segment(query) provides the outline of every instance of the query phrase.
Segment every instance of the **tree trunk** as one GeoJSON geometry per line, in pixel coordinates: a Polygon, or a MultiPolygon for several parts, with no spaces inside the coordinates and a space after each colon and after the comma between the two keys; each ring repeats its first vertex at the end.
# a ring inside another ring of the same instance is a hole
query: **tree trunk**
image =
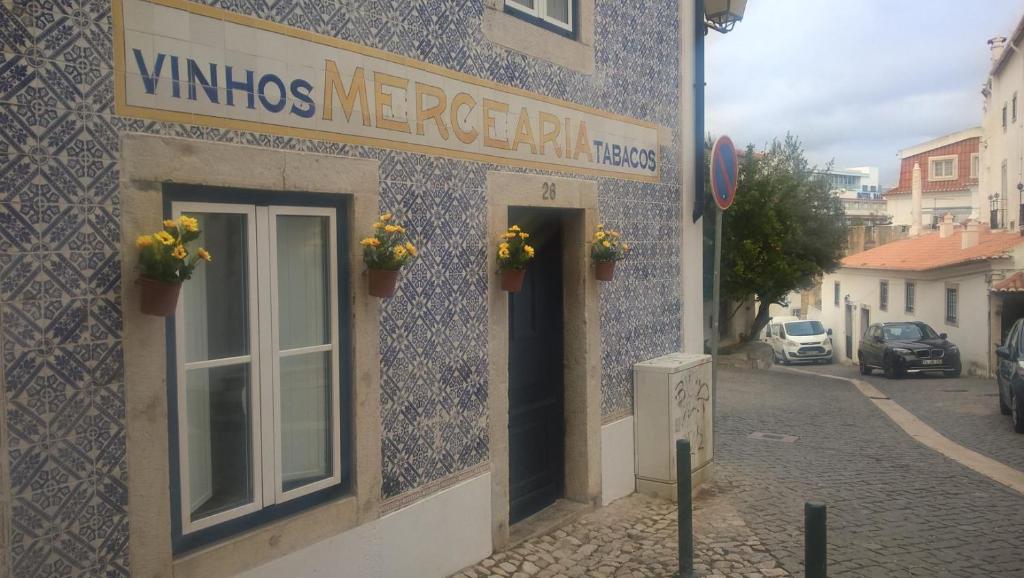
{"type": "Polygon", "coordinates": [[[769,315],[770,306],[775,302],[772,300],[764,300],[759,301],[758,310],[753,322],[750,333],[746,337],[747,342],[757,340],[761,330],[767,325],[770,318],[769,315]]]}

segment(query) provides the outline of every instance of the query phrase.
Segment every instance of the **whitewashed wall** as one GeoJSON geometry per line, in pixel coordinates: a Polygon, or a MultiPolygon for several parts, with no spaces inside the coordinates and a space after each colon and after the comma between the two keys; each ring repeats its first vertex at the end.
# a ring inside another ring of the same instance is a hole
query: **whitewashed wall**
{"type": "Polygon", "coordinates": [[[1005,50],[1010,53],[1009,59],[997,76],[991,77],[991,95],[985,102],[982,124],[981,165],[979,192],[983,212],[988,211],[987,196],[998,191],[1005,200],[1006,211],[1005,223],[1018,220],[1017,209],[1022,197],[1015,187],[1021,179],[1021,146],[1024,135],[1024,69],[1021,55],[1008,46],[1005,50]],[[1015,91],[1018,95],[1018,114],[1016,123],[1012,119],[1012,112],[1007,113],[1007,129],[1002,128],[1002,109],[1005,104],[1010,110],[1015,91]],[[1008,183],[1005,191],[1002,190],[1001,165],[1004,159],[1007,163],[1008,183]]]}
{"type": "Polygon", "coordinates": [[[937,333],[947,333],[950,340],[960,348],[964,372],[988,374],[989,338],[989,313],[988,284],[985,277],[990,270],[987,265],[947,270],[944,274],[849,269],[844,268],[826,276],[823,283],[822,323],[834,330],[834,342],[838,349],[837,360],[848,363],[858,363],[857,349],[861,336],[863,308],[867,308],[870,322],[914,320],[928,323],[937,333]],[[959,284],[959,306],[958,323],[952,326],[945,321],[945,289],[948,283],[959,284]],[[853,322],[853,359],[846,359],[845,342],[846,336],[844,315],[846,295],[855,307],[853,322]],[[908,279],[916,282],[915,312],[906,313],[905,286],[908,279]],[[889,303],[886,311],[879,310],[880,282],[883,278],[889,281],[889,303]],[[834,284],[837,280],[841,283],[840,302],[836,307],[833,298],[834,284]]]}
{"type": "MultiPolygon", "coordinates": [[[[972,204],[972,197],[975,193],[977,187],[973,187],[968,191],[949,193],[926,193],[922,195],[922,213],[924,217],[924,224],[928,227],[932,222],[932,215],[938,213],[941,217],[947,210],[956,209],[960,211],[969,211],[972,204]]],[[[886,197],[887,212],[892,216],[892,225],[912,225],[912,200],[910,194],[899,194],[886,197]]],[[[980,218],[985,219],[986,215],[981,213],[980,218]]],[[[927,170],[923,166],[921,170],[927,170]]]]}

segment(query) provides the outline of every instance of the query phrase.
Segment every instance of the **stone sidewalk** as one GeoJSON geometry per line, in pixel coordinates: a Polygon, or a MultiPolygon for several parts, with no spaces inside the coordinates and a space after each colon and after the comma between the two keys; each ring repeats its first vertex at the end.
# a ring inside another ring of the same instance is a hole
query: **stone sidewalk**
{"type": "MultiPolygon", "coordinates": [[[[507,551],[498,553],[474,566],[455,574],[455,578],[503,577],[509,578],[642,577],[673,577],[677,569],[677,511],[674,503],[634,494],[585,515],[575,522],[546,535],[532,538],[507,551]]],[[[702,578],[763,578],[786,577],[791,575],[780,567],[737,513],[719,493],[713,482],[703,489],[694,504],[695,568],[702,578]]]]}

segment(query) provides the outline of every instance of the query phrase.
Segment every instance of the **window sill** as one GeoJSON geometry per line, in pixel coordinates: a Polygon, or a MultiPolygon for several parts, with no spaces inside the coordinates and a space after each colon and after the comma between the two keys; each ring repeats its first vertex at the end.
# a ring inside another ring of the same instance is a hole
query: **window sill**
{"type": "Polygon", "coordinates": [[[594,74],[595,64],[593,42],[593,24],[594,4],[593,0],[580,0],[578,4],[578,28],[575,39],[547,29],[505,12],[501,0],[490,0],[485,3],[483,19],[483,32],[485,37],[494,44],[586,74],[594,74]]]}
{"type": "Polygon", "coordinates": [[[297,514],[279,521],[255,528],[248,532],[187,553],[173,560],[173,576],[180,577],[229,576],[260,565],[351,529],[359,525],[357,499],[353,496],[347,496],[326,504],[297,514]]]}

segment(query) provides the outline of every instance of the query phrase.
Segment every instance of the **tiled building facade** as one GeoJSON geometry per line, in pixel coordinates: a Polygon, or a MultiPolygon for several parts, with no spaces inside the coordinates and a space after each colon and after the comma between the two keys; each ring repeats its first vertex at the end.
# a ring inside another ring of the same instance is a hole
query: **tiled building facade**
{"type": "Polygon", "coordinates": [[[605,424],[632,414],[632,364],[682,348],[681,280],[681,205],[680,10],[675,0],[593,1],[593,72],[581,72],[498,45],[484,34],[485,15],[494,3],[469,0],[204,0],[200,4],[332,38],[338,38],[483,79],[658,125],[660,176],[656,182],[506,166],[384,148],[118,115],[115,109],[115,8],[109,0],[10,0],[0,3],[0,294],[3,401],[3,565],[9,576],[131,575],[137,566],[131,539],[126,414],[125,340],[126,295],[135,280],[122,274],[123,246],[124,137],[135,134],[311,155],[378,160],[379,210],[398,214],[420,247],[420,257],[403,272],[397,295],[380,306],[380,512],[388,512],[486,471],[491,456],[488,426],[488,274],[493,248],[488,235],[486,187],[489,170],[558,175],[596,182],[600,220],[631,240],[635,249],[612,282],[600,286],[600,414],[605,424]]]}

